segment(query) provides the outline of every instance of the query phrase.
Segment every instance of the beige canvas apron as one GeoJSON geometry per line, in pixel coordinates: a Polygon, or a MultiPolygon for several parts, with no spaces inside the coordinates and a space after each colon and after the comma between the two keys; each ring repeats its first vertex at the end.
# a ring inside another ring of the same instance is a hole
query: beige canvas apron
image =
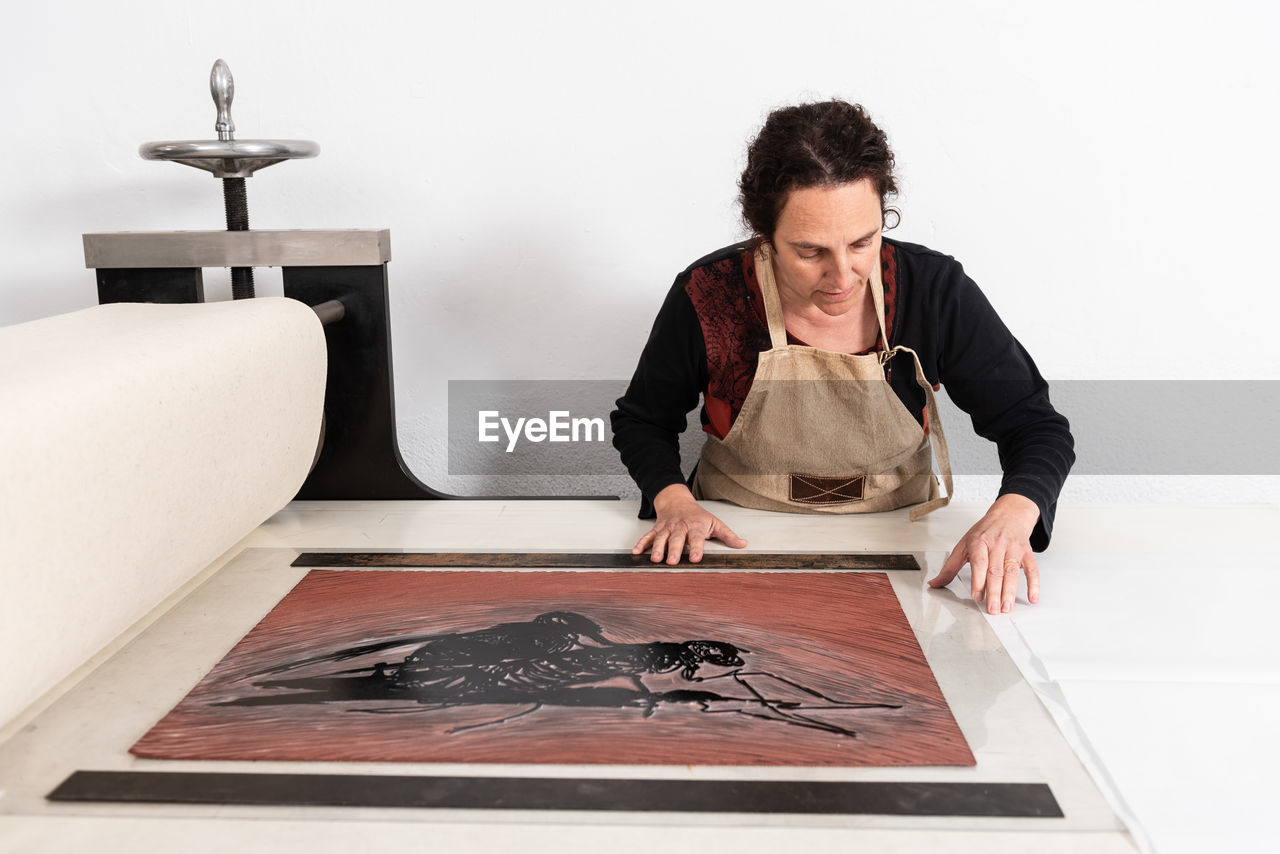
{"type": "MultiPolygon", "coordinates": [[[[884,511],[914,504],[910,516],[913,521],[947,504],[954,490],[948,451],[934,395],[914,350],[901,346],[868,355],[853,355],[788,344],[770,251],[763,245],[755,258],[772,348],[760,353],[753,384],[728,434],[722,439],[708,434],[692,488],[696,498],[720,499],[751,508],[810,513],[850,513],[884,511]],[[926,396],[928,434],[908,411],[886,380],[884,365],[898,353],[911,355],[916,379],[926,396]],[[931,464],[931,437],[947,493],[941,498],[931,464]]],[[[880,263],[875,263],[870,283],[881,338],[887,347],[880,263]]]]}

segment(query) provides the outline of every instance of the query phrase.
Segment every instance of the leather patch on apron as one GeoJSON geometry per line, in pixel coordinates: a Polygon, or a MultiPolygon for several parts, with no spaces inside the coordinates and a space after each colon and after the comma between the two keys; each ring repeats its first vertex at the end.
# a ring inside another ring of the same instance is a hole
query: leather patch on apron
{"type": "Polygon", "coordinates": [[[865,475],[844,478],[791,474],[789,496],[791,500],[799,503],[825,505],[843,504],[862,500],[864,496],[865,475]]]}

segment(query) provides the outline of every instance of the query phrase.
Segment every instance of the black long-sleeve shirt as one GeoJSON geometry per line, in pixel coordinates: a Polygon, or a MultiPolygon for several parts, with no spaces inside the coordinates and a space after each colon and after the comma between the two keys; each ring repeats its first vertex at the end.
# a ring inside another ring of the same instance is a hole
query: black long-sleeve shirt
{"type": "MultiPolygon", "coordinates": [[[[1075,457],[1068,422],[1050,403],[1047,384],[1031,359],[957,261],[925,247],[884,238],[881,255],[889,347],[903,345],[917,352],[926,378],[936,389],[940,383],[954,402],[970,416],[976,433],[996,443],[1003,474],[1000,494],[1021,494],[1035,502],[1041,514],[1030,543],[1037,552],[1048,546],[1057,499],[1075,457]]],[[[614,444],[644,497],[641,518],[652,518],[652,498],[667,485],[686,482],[680,466],[678,436],[687,426],[686,417],[703,395],[702,425],[710,432],[723,436],[749,390],[757,355],[770,346],[755,282],[751,247],[738,243],[700,259],[678,276],[658,314],[628,390],[611,416],[614,444]]],[[[893,359],[887,365],[887,380],[907,409],[922,423],[925,400],[912,368],[893,359]]]]}

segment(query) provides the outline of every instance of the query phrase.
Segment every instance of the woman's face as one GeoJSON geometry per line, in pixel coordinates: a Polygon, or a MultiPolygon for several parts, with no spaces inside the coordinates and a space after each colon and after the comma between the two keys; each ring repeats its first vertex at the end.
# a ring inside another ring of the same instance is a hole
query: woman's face
{"type": "Polygon", "coordinates": [[[814,309],[833,317],[841,316],[860,304],[880,255],[882,220],[881,200],[870,181],[866,179],[833,187],[816,187],[792,190],[787,196],[771,242],[774,249],[776,278],[783,305],[790,310],[811,313],[814,309]]]}

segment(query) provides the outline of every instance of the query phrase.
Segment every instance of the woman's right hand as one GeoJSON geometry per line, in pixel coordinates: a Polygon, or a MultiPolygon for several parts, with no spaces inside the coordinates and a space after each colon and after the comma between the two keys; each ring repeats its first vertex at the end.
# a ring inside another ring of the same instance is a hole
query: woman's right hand
{"type": "Polygon", "coordinates": [[[657,519],[653,528],[640,539],[632,550],[632,554],[639,555],[650,549],[652,562],[676,565],[687,546],[690,563],[698,563],[703,557],[705,540],[716,539],[733,548],[743,548],[748,544],[718,518],[700,506],[685,484],[673,484],[658,492],[653,501],[657,519]]]}

